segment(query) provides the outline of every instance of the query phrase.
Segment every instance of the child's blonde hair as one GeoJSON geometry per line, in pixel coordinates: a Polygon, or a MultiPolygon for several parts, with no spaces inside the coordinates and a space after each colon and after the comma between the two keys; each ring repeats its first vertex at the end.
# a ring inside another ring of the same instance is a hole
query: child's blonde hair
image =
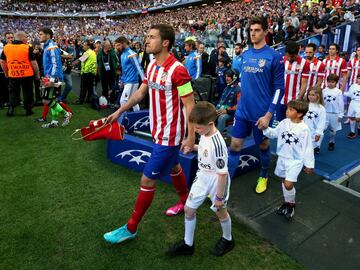
{"type": "Polygon", "coordinates": [[[321,87],[319,86],[313,86],[315,87],[311,87],[307,94],[307,101],[310,102],[308,96],[310,92],[311,91],[315,92],[315,93],[318,97],[319,98],[318,103],[322,105],[324,105],[323,96],[323,91],[321,87]]]}

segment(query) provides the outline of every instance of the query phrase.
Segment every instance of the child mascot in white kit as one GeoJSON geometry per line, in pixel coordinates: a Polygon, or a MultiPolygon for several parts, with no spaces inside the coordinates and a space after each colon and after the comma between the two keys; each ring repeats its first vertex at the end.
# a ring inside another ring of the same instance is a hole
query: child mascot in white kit
{"type": "Polygon", "coordinates": [[[277,152],[278,158],[275,171],[275,174],[283,179],[282,184],[282,189],[284,198],[284,202],[277,210],[277,214],[284,216],[287,220],[291,220],[295,212],[296,198],[296,191],[294,185],[297,180],[298,176],[305,166],[305,171],[308,175],[312,173],[314,166],[314,153],[311,132],[308,126],[303,122],[303,118],[306,114],[308,110],[308,104],[305,102],[297,100],[293,100],[288,103],[286,113],[286,118],[280,122],[276,128],[272,128],[268,127],[263,130],[265,136],[271,139],[277,138],[277,152]]]}
{"type": "Polygon", "coordinates": [[[215,123],[217,116],[216,110],[214,106],[207,102],[199,102],[194,107],[189,116],[189,122],[193,123],[195,132],[201,135],[200,141],[197,148],[198,152],[198,171],[194,180],[185,205],[185,234],[184,239],[170,247],[167,252],[168,256],[192,255],[194,251],[194,235],[196,224],[196,211],[202,204],[209,195],[212,202],[211,208],[216,214],[220,222],[222,230],[222,236],[213,249],[212,254],[216,256],[221,256],[230,251],[234,246],[234,241],[231,231],[231,218],[227,211],[226,206],[229,198],[230,180],[227,164],[228,156],[226,144],[221,134],[216,128],[215,123]]]}

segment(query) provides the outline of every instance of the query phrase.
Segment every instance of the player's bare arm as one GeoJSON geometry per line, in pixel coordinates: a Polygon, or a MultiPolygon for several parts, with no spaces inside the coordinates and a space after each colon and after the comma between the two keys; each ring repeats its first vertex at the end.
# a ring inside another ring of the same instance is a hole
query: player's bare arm
{"type": "Polygon", "coordinates": [[[194,97],[192,94],[184,97],[181,97],[181,100],[184,105],[186,110],[187,124],[187,131],[188,129],[187,137],[182,143],[181,147],[180,151],[181,150],[186,154],[190,153],[193,150],[195,141],[195,133],[193,125],[189,123],[188,118],[195,104],[194,97]]]}

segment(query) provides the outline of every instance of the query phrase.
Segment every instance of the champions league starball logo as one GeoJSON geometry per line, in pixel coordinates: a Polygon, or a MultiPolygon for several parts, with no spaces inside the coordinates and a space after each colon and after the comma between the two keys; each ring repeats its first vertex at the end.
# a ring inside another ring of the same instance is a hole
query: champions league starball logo
{"type": "Polygon", "coordinates": [[[295,144],[299,143],[299,139],[296,135],[296,134],[289,131],[284,131],[281,135],[282,140],[287,144],[292,145],[297,145],[295,144]]]}
{"type": "Polygon", "coordinates": [[[143,128],[141,127],[146,127],[150,126],[150,121],[149,116],[144,116],[146,117],[141,118],[134,123],[129,129],[130,130],[132,129],[137,130],[143,128]]]}
{"type": "Polygon", "coordinates": [[[258,162],[260,161],[254,156],[250,155],[245,154],[247,155],[241,155],[239,161],[240,161],[240,165],[239,163],[238,168],[244,169],[245,167],[249,167],[253,165],[258,162]]]}
{"type": "Polygon", "coordinates": [[[140,163],[146,163],[151,155],[151,153],[146,151],[134,149],[132,150],[130,150],[124,151],[116,155],[115,157],[119,157],[122,159],[129,157],[128,160],[129,163],[134,162],[138,164],[136,165],[140,165],[140,163]]]}
{"type": "Polygon", "coordinates": [[[327,102],[331,102],[336,100],[336,97],[331,95],[328,95],[324,96],[324,101],[327,102]]]}
{"type": "Polygon", "coordinates": [[[308,111],[306,115],[306,117],[310,120],[312,120],[318,118],[318,114],[316,112],[312,111],[308,111]]]}

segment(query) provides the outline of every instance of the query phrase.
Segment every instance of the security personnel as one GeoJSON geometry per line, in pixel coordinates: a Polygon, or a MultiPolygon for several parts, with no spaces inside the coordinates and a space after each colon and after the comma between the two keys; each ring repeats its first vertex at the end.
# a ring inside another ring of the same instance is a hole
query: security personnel
{"type": "Polygon", "coordinates": [[[92,42],[89,40],[83,41],[83,48],[84,52],[82,56],[77,60],[73,62],[73,65],[77,65],[81,61],[81,82],[82,86],[80,92],[80,96],[76,103],[77,104],[83,104],[86,97],[86,102],[90,102],[90,98],[94,93],[94,87],[95,79],[97,72],[97,59],[96,52],[92,49],[94,49],[92,42]]]}
{"type": "Polygon", "coordinates": [[[16,91],[21,87],[23,91],[25,115],[28,116],[33,114],[31,109],[33,105],[33,76],[39,79],[39,69],[33,52],[30,50],[29,45],[23,43],[23,40],[26,40],[27,36],[25,32],[20,31],[15,34],[15,39],[13,43],[5,46],[1,55],[1,64],[5,77],[9,78],[9,104],[7,116],[12,116],[14,113],[14,108],[16,104],[16,91]]]}

